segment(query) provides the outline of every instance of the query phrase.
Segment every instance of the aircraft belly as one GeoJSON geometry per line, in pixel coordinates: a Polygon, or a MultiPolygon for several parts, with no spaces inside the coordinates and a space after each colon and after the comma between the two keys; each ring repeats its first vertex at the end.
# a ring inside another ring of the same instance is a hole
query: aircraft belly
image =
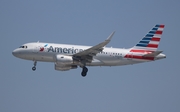
{"type": "MultiPolygon", "coordinates": [[[[115,66],[117,65],[122,61],[118,59],[113,57],[110,58],[106,57],[96,57],[96,60],[99,60],[99,63],[96,63],[96,66],[115,66]]],[[[93,61],[92,64],[93,65],[94,65],[93,61]]]]}
{"type": "Polygon", "coordinates": [[[98,61],[102,63],[97,63],[95,64],[93,63],[90,65],[94,66],[92,65],[97,66],[116,66],[127,65],[139,63],[139,61],[128,60],[124,58],[120,57],[122,58],[117,57],[113,56],[115,57],[111,56],[113,57],[95,57],[98,59],[96,60],[100,60],[98,61]]]}
{"type": "Polygon", "coordinates": [[[105,63],[97,59],[93,59],[91,63],[87,63],[88,66],[101,66],[105,63]]]}
{"type": "Polygon", "coordinates": [[[49,62],[53,62],[53,58],[51,57],[43,56],[39,56],[33,59],[37,60],[35,61],[40,61],[49,62]]]}
{"type": "Polygon", "coordinates": [[[49,55],[45,54],[47,55],[41,54],[35,54],[29,57],[34,58],[30,60],[33,60],[46,62],[54,62],[53,55],[49,55]]]}

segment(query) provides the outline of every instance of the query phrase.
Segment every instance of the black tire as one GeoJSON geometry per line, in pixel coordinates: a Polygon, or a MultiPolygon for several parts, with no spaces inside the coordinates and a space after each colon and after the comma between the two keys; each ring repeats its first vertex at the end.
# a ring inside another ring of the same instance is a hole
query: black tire
{"type": "Polygon", "coordinates": [[[81,75],[84,77],[87,75],[88,69],[87,67],[83,67],[81,75]]]}
{"type": "Polygon", "coordinates": [[[87,72],[82,72],[81,74],[84,78],[87,74],[87,72]]]}
{"type": "Polygon", "coordinates": [[[88,72],[88,68],[87,67],[83,67],[83,72],[87,73],[88,72]]]}
{"type": "Polygon", "coordinates": [[[32,70],[35,71],[36,69],[36,67],[32,67],[32,70]]]}

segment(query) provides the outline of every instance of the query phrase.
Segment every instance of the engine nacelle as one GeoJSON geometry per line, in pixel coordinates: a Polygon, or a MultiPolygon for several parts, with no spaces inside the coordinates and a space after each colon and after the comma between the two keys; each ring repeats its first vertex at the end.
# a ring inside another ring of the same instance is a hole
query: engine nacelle
{"type": "Polygon", "coordinates": [[[55,70],[64,71],[65,71],[72,69],[76,69],[77,67],[77,65],[59,65],[55,64],[55,70]]]}
{"type": "Polygon", "coordinates": [[[63,65],[66,64],[64,65],[73,64],[73,61],[72,56],[59,55],[56,55],[55,59],[56,57],[56,62],[57,64],[61,64],[63,65]]]}

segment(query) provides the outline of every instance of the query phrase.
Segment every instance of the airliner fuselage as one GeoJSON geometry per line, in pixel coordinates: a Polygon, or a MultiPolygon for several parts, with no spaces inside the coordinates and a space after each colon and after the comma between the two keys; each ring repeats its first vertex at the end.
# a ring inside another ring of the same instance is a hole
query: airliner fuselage
{"type": "Polygon", "coordinates": [[[53,62],[55,65],[55,69],[57,70],[64,71],[77,68],[78,66],[83,68],[81,75],[85,77],[88,70],[85,66],[117,66],[133,64],[152,61],[165,58],[166,57],[162,52],[157,50],[158,45],[162,34],[162,31],[164,27],[164,25],[156,25],[137,45],[131,48],[127,49],[115,48],[111,48],[105,47],[110,41],[114,33],[114,32],[103,42],[97,45],[93,46],[72,45],[64,44],[47,43],[39,42],[35,42],[24,44],[18,48],[13,51],[12,54],[17,57],[22,59],[34,61],[34,65],[32,69],[32,70],[36,70],[36,65],[37,61],[48,62],[53,62]]]}

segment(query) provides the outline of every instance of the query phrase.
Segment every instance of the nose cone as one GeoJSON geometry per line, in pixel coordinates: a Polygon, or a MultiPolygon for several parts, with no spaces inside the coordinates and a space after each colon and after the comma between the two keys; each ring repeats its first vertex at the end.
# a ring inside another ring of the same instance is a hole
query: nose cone
{"type": "Polygon", "coordinates": [[[19,53],[16,49],[11,53],[16,57],[18,57],[19,53]]]}

